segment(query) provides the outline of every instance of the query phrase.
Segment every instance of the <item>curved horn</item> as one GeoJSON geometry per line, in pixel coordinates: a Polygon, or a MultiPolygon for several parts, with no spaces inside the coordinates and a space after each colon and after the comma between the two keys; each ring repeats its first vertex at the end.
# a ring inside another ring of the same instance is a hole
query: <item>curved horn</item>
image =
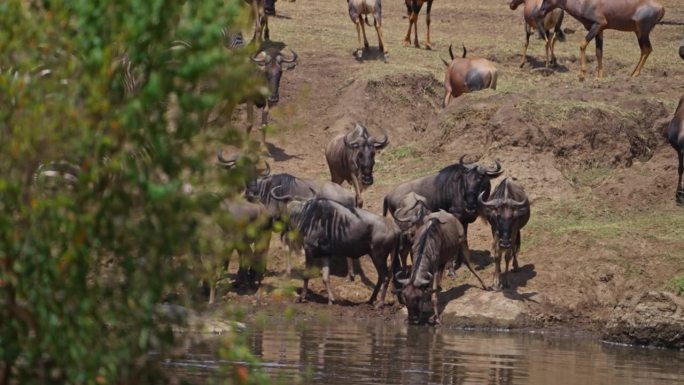
{"type": "MultiPolygon", "coordinates": [[[[352,134],[355,131],[351,131],[343,136],[343,139],[346,146],[353,148],[359,145],[360,141],[364,140],[363,139],[361,135],[352,141],[350,142],[348,138],[348,136],[352,134]]],[[[361,126],[357,125],[355,129],[356,132],[360,126],[363,131],[363,129],[361,126]]]]}
{"type": "Polygon", "coordinates": [[[493,177],[499,176],[503,171],[500,162],[497,160],[495,160],[495,166],[494,170],[488,169],[490,170],[485,170],[485,173],[490,176],[493,177]]]}
{"type": "Polygon", "coordinates": [[[432,278],[432,273],[428,272],[427,272],[425,277],[417,277],[414,281],[414,286],[417,287],[421,287],[429,284],[432,278]]]}
{"type": "Polygon", "coordinates": [[[231,156],[231,158],[227,159],[223,157],[223,154],[221,150],[219,150],[221,149],[217,150],[217,160],[221,165],[230,167],[234,166],[236,162],[239,157],[239,154],[231,156]]]}
{"type": "Polygon", "coordinates": [[[258,53],[251,57],[250,56],[251,61],[255,63],[260,64],[266,63],[270,61],[270,57],[267,53],[263,51],[259,51],[258,53]]]}
{"type": "Polygon", "coordinates": [[[293,199],[291,195],[287,195],[279,196],[275,194],[275,191],[281,187],[282,186],[276,186],[272,188],[270,192],[271,197],[279,201],[290,200],[292,200],[293,199]]]}
{"type": "Polygon", "coordinates": [[[527,204],[528,203],[528,199],[529,198],[525,197],[526,198],[521,201],[516,201],[512,199],[509,199],[511,205],[516,206],[523,206],[527,204]]]}
{"type": "Polygon", "coordinates": [[[266,170],[262,173],[259,175],[262,177],[266,177],[271,174],[271,169],[269,163],[265,161],[264,162],[266,166],[266,170]]]}
{"type": "Polygon", "coordinates": [[[279,60],[283,63],[293,63],[297,60],[298,56],[295,51],[294,52],[291,48],[290,50],[292,54],[292,58],[291,59],[287,59],[281,55],[278,56],[282,59],[279,60]]]}
{"type": "Polygon", "coordinates": [[[454,60],[455,57],[454,56],[452,49],[452,45],[450,42],[449,49],[449,53],[452,60],[454,60]]]}
{"type": "Polygon", "coordinates": [[[388,143],[388,136],[385,134],[383,134],[383,139],[381,140],[376,140],[374,144],[374,147],[378,149],[381,149],[385,147],[388,143]]]}
{"type": "Polygon", "coordinates": [[[440,58],[446,67],[449,67],[449,63],[444,59],[440,57],[440,58]]]}
{"type": "Polygon", "coordinates": [[[467,51],[465,46],[462,42],[463,51],[462,58],[465,58],[466,56],[467,51]]]}
{"type": "Polygon", "coordinates": [[[486,192],[482,191],[478,196],[478,203],[484,206],[489,207],[496,207],[496,202],[491,202],[493,201],[487,202],[486,203],[483,199],[484,193],[486,192]]]}

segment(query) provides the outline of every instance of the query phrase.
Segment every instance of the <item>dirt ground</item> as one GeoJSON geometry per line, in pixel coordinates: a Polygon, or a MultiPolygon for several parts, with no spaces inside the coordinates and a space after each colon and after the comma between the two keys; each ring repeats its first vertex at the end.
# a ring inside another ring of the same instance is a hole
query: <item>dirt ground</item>
{"type": "MultiPolygon", "coordinates": [[[[272,43],[294,49],[300,56],[298,67],[282,76],[279,106],[272,110],[274,132],[268,136],[272,172],[285,172],[322,182],[329,177],[323,151],[329,139],[360,121],[373,133],[388,132],[391,144],[376,157],[375,182],[364,194],[366,209],[380,214],[383,196],[397,184],[438,170],[463,156],[488,165],[498,158],[505,169],[504,177],[513,177],[526,188],[532,203],[532,218],[522,232],[521,270],[511,275],[512,288],[504,292],[485,294],[520,302],[526,323],[539,326],[555,325],[598,330],[620,303],[647,291],[671,289],[673,280],[684,273],[684,210],[675,206],[676,156],[659,133],[669,120],[684,89],[684,64],[676,52],[684,31],[684,0],[665,0],[665,24],[657,25],[650,37],[654,47],[640,78],[628,78],[640,56],[635,34],[607,30],[604,35],[605,79],[595,79],[594,43],[587,50],[590,65],[586,82],[579,82],[579,42],[586,32],[570,15],[565,16],[566,41],[555,45],[559,66],[550,72],[543,71],[543,42],[533,35],[525,67],[519,68],[523,39],[522,10],[511,11],[504,0],[435,1],[432,12],[433,51],[401,44],[408,25],[403,0],[383,2],[383,32],[390,55],[383,58],[377,50],[377,39],[372,27],[366,28],[371,48],[360,61],[353,56],[357,44],[355,28],[349,18],[345,1],[278,1],[277,16],[270,19],[272,43]],[[439,58],[448,58],[447,48],[452,41],[456,48],[465,43],[469,56],[482,56],[494,62],[499,72],[498,89],[464,95],[442,110],[444,65],[439,58]]],[[[294,278],[285,277],[283,247],[275,236],[269,261],[269,273],[259,293],[240,294],[224,290],[224,300],[260,304],[291,303],[304,257],[296,257],[294,278]]],[[[368,257],[361,260],[367,279],[350,282],[339,276],[331,281],[339,303],[335,314],[371,317],[403,318],[397,304],[381,311],[361,304],[369,297],[376,275],[368,257]]],[[[480,219],[469,230],[469,242],[480,273],[487,283],[492,281],[491,232],[480,219]]],[[[483,295],[469,271],[460,269],[455,280],[445,279],[441,302],[461,303],[483,295]]],[[[311,280],[315,303],[296,305],[294,310],[305,313],[325,302],[322,281],[311,280]]],[[[425,10],[419,17],[419,40],[425,42],[425,10]]],[[[487,306],[488,301],[475,301],[475,306],[487,306]]]]}

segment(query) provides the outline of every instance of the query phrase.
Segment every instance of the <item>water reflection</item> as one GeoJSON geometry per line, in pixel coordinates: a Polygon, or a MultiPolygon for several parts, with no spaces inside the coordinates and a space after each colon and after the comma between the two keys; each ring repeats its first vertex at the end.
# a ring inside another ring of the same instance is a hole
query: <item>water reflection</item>
{"type": "MultiPolygon", "coordinates": [[[[525,334],[468,332],[421,326],[407,326],[381,322],[356,322],[352,319],[330,324],[307,323],[295,326],[276,323],[251,327],[249,333],[249,340],[252,351],[264,361],[264,370],[282,383],[327,384],[547,384],[666,384],[684,382],[684,352],[657,350],[608,345],[593,341],[525,334]]],[[[188,358],[206,357],[200,352],[192,352],[188,358]]]]}

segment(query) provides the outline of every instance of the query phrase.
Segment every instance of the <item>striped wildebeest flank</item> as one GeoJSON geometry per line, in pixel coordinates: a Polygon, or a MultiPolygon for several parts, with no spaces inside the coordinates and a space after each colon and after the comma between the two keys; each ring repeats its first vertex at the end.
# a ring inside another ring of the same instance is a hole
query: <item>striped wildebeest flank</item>
{"type": "Polygon", "coordinates": [[[684,96],[682,96],[679,101],[677,108],[671,121],[664,131],[663,135],[677,153],[678,161],[678,181],[675,195],[676,203],[680,206],[684,205],[684,190],[682,187],[682,175],[684,172],[684,96]]]}
{"type": "Polygon", "coordinates": [[[527,223],[530,217],[530,206],[528,198],[522,187],[506,178],[495,188],[488,201],[484,201],[482,194],[478,199],[480,203],[483,216],[491,226],[493,238],[492,254],[495,258],[495,268],[493,289],[498,290],[509,286],[508,276],[509,272],[509,264],[512,258],[514,272],[518,269],[517,255],[521,244],[521,230],[527,223]],[[502,280],[500,264],[502,253],[505,253],[505,274],[502,280]]]}
{"type": "MultiPolygon", "coordinates": [[[[399,245],[400,231],[391,220],[361,209],[346,206],[326,198],[294,199],[290,196],[278,195],[273,191],[274,198],[287,202],[288,218],[286,228],[296,234],[298,243],[304,248],[307,271],[318,261],[322,266],[322,276],[328,295],[328,303],[332,304],[335,300],[330,283],[330,259],[348,257],[357,259],[365,255],[369,255],[377,271],[378,279],[368,303],[374,304],[380,291],[380,298],[375,307],[383,307],[389,280],[387,262],[389,255],[393,255],[392,261],[396,260],[399,245]]],[[[309,276],[305,274],[303,278],[303,287],[298,300],[305,303],[307,297],[309,276]]]]}
{"type": "Polygon", "coordinates": [[[565,36],[561,27],[564,15],[563,9],[556,9],[548,13],[543,17],[539,17],[538,12],[543,0],[511,0],[509,6],[511,10],[517,9],[520,4],[524,3],[523,15],[524,19],[525,36],[525,40],[520,67],[524,66],[526,59],[526,55],[529,44],[530,37],[535,29],[536,29],[540,36],[545,42],[545,51],[546,55],[545,66],[548,67],[551,65],[556,66],[557,62],[554,52],[554,48],[556,40],[565,41],[565,36]]]}
{"type": "Polygon", "coordinates": [[[381,0],[348,0],[348,11],[352,22],[356,24],[358,47],[359,58],[363,49],[369,49],[369,45],[365,30],[363,18],[364,15],[372,14],[374,18],[374,26],[376,30],[378,38],[380,53],[387,54],[388,52],[384,43],[381,26],[382,26],[382,9],[381,0]],[[363,47],[362,45],[361,34],[363,34],[363,47]]]}
{"type": "Polygon", "coordinates": [[[449,52],[452,61],[449,63],[442,59],[446,67],[444,84],[445,90],[445,95],[443,101],[443,109],[447,106],[452,98],[456,98],[465,93],[476,91],[488,88],[496,90],[498,77],[496,68],[492,62],[483,58],[466,58],[467,51],[464,45],[462,57],[455,57],[452,50],[452,46],[450,43],[449,52]]]}
{"type": "Polygon", "coordinates": [[[426,24],[427,32],[425,45],[426,49],[431,50],[432,48],[432,44],[430,38],[430,17],[433,0],[405,0],[409,22],[409,28],[403,42],[405,46],[410,45],[411,41],[410,37],[412,28],[414,31],[414,46],[419,49],[420,45],[418,39],[417,22],[419,13],[424,3],[427,3],[426,12],[426,24]]]}
{"type": "Polygon", "coordinates": [[[366,127],[357,122],[355,128],[350,132],[336,136],[326,146],[325,155],[333,183],[340,184],[346,181],[354,187],[357,207],[363,208],[362,190],[374,183],[373,172],[376,151],[385,148],[389,142],[385,134],[381,140],[371,137],[366,127]]]}
{"type": "Polygon", "coordinates": [[[556,8],[561,8],[576,19],[587,29],[588,33],[580,44],[580,58],[581,64],[580,79],[584,79],[587,67],[586,48],[592,39],[595,39],[597,64],[597,78],[603,78],[603,63],[602,59],[603,43],[603,30],[610,29],[636,33],[641,52],[640,59],[631,75],[633,77],[639,75],[652,49],[649,36],[651,31],[663,17],[665,12],[664,7],[655,0],[543,0],[538,16],[543,17],[556,8]]]}
{"type": "Polygon", "coordinates": [[[481,284],[482,288],[486,290],[484,283],[472,266],[470,255],[464,228],[455,216],[441,210],[424,217],[424,223],[418,230],[411,249],[415,259],[409,277],[402,276],[404,272],[398,272],[395,276],[395,281],[401,288],[394,292],[400,297],[400,301],[406,305],[408,312],[408,322],[414,324],[420,322],[421,306],[424,301],[432,300],[433,310],[433,322],[439,323],[440,319],[437,307],[437,292],[441,290],[441,282],[445,267],[455,257],[458,262],[464,262],[468,268],[481,284]]]}

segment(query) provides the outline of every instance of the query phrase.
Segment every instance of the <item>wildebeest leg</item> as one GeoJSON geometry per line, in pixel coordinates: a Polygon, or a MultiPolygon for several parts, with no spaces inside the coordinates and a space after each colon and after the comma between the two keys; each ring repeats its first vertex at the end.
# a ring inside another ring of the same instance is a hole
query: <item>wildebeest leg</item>
{"type": "Polygon", "coordinates": [[[352,174],[351,180],[352,184],[353,187],[355,191],[355,195],[356,207],[361,208],[363,208],[363,199],[361,193],[362,190],[360,182],[357,175],[352,174]]]}
{"type": "Polygon", "coordinates": [[[255,27],[254,34],[252,40],[252,42],[256,41],[257,39],[261,37],[261,33],[262,29],[261,24],[261,19],[259,16],[259,10],[258,1],[254,1],[250,2],[252,3],[252,9],[255,22],[255,27]]]}
{"type": "MultiPolygon", "coordinates": [[[[455,255],[449,263],[448,261],[448,274],[447,274],[449,278],[456,278],[455,269],[459,267],[460,266],[455,266],[457,261],[459,257],[458,255],[455,255]]],[[[467,240],[467,232],[468,224],[466,223],[467,224],[463,224],[464,232],[465,239],[467,240]]]]}
{"type": "Polygon", "coordinates": [[[517,255],[519,251],[521,243],[521,236],[520,231],[518,231],[514,245],[513,252],[513,270],[511,270],[515,272],[519,269],[519,265],[517,259],[517,255]]]}
{"type": "Polygon", "coordinates": [[[472,260],[471,262],[469,247],[467,241],[461,245],[461,250],[463,257],[463,259],[470,272],[477,278],[480,283],[483,290],[487,290],[486,286],[481,278],[474,269],[472,265],[472,260]]]}
{"type": "Polygon", "coordinates": [[[599,79],[603,77],[603,63],[602,59],[603,49],[603,30],[596,35],[595,40],[596,47],[597,69],[597,78],[600,78],[599,79]]]}
{"type": "Polygon", "coordinates": [[[266,150],[266,133],[268,122],[269,107],[268,103],[268,101],[262,110],[261,132],[261,143],[262,149],[266,150]]]}
{"type": "Polygon", "coordinates": [[[247,106],[248,124],[246,131],[247,135],[247,138],[249,138],[252,129],[254,125],[255,116],[254,113],[254,103],[250,102],[247,102],[247,106]]]}
{"type": "Polygon", "coordinates": [[[595,38],[597,34],[601,31],[602,25],[598,23],[594,23],[589,30],[588,34],[586,35],[584,39],[580,44],[580,63],[581,67],[580,72],[580,80],[584,80],[586,74],[587,66],[586,52],[586,48],[591,40],[595,38]]]}
{"type": "Polygon", "coordinates": [[[425,44],[426,48],[426,49],[430,50],[432,49],[432,45],[430,35],[430,21],[431,23],[430,17],[432,4],[433,0],[428,0],[427,4],[426,15],[427,40],[425,44]]]}
{"type": "Polygon", "coordinates": [[[495,257],[495,263],[494,282],[491,287],[494,290],[500,290],[502,289],[501,278],[501,269],[500,267],[502,250],[501,250],[498,246],[494,255],[495,257]]]}
{"type": "Polygon", "coordinates": [[[677,204],[681,206],[684,202],[684,192],[682,189],[682,176],[684,172],[684,151],[680,150],[678,153],[678,181],[676,195],[675,194],[677,204]]]}
{"type": "Polygon", "coordinates": [[[347,261],[348,272],[347,277],[349,282],[353,282],[355,279],[354,262],[352,258],[348,257],[347,258],[346,257],[347,261]]]}
{"type": "Polygon", "coordinates": [[[505,288],[509,288],[509,266],[511,261],[512,255],[512,248],[508,248],[510,249],[505,250],[505,269],[503,279],[503,287],[505,288]]]}
{"type": "Polygon", "coordinates": [[[524,65],[526,61],[526,54],[528,49],[530,37],[532,33],[530,27],[527,22],[524,23],[525,31],[525,41],[523,49],[522,58],[521,65],[520,63],[520,67],[521,69],[524,65]]]}
{"type": "Polygon", "coordinates": [[[264,14],[262,23],[264,31],[264,39],[268,41],[269,39],[270,41],[270,33],[268,23],[268,15],[264,14]]]}
{"type": "Polygon", "coordinates": [[[255,273],[254,280],[255,288],[261,285],[262,280],[267,268],[267,254],[269,249],[271,236],[271,231],[267,230],[259,237],[255,240],[254,245],[254,254],[253,269],[255,273]]]}
{"type": "Polygon", "coordinates": [[[334,301],[334,297],[331,289],[330,282],[330,259],[327,257],[322,258],[322,279],[326,288],[328,296],[328,304],[331,305],[334,301]]]}
{"type": "Polygon", "coordinates": [[[391,253],[387,251],[379,252],[371,251],[371,258],[376,270],[378,275],[378,279],[368,303],[373,304],[376,300],[379,289],[382,287],[380,300],[375,307],[378,308],[384,306],[387,288],[389,283],[389,279],[387,265],[387,256],[391,253]]]}

